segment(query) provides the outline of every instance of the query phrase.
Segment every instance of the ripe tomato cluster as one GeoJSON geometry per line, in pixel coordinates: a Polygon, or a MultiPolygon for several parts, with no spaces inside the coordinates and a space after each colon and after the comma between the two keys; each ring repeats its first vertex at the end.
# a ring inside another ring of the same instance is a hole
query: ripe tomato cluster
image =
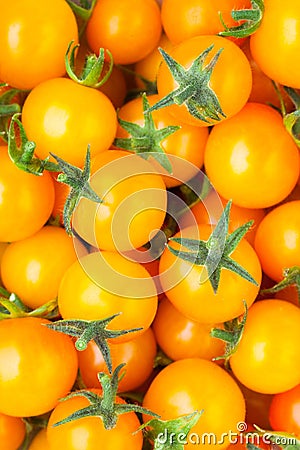
{"type": "Polygon", "coordinates": [[[245,449],[300,448],[300,160],[299,156],[300,66],[300,12],[298,0],[91,0],[15,1],[1,3],[0,16],[0,450],[129,450],[211,448],[238,450],[245,449]]]}

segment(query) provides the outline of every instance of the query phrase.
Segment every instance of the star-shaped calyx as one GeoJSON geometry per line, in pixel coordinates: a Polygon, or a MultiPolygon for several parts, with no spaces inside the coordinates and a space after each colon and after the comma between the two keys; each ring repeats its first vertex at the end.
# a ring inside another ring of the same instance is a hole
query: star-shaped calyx
{"type": "Polygon", "coordinates": [[[228,234],[229,222],[229,216],[232,201],[229,201],[226,206],[219,220],[207,241],[187,238],[170,238],[168,248],[174,255],[195,265],[200,265],[206,267],[210,283],[215,293],[217,292],[219,286],[222,269],[227,269],[237,274],[243,278],[256,285],[258,284],[248,271],[246,270],[230,256],[236,248],[241,240],[252,225],[253,221],[247,222],[235,230],[230,234],[228,234]],[[187,251],[175,250],[171,245],[172,241],[187,249],[187,251]]]}
{"type": "Polygon", "coordinates": [[[71,189],[64,205],[63,218],[65,228],[68,234],[72,233],[71,224],[71,218],[73,213],[81,198],[84,197],[96,203],[102,203],[102,200],[92,188],[89,182],[90,174],[90,147],[88,146],[83,170],[70,164],[52,153],[49,154],[57,161],[60,173],[57,178],[58,181],[68,185],[71,189]]]}
{"type": "Polygon", "coordinates": [[[162,167],[170,173],[172,173],[172,166],[162,146],[162,141],[175,132],[181,127],[179,126],[168,126],[161,129],[156,128],[151,112],[149,111],[150,105],[146,95],[144,93],[142,97],[144,116],[144,125],[142,126],[138,125],[138,124],[126,121],[118,117],[118,121],[121,127],[129,133],[130,137],[126,138],[117,138],[113,141],[115,146],[135,153],[146,159],[150,157],[154,157],[162,167]]]}
{"type": "Polygon", "coordinates": [[[208,124],[219,121],[225,118],[226,116],[222,109],[218,98],[210,85],[210,79],[214,68],[217,63],[223,49],[218,50],[211,59],[209,63],[205,66],[205,60],[213,50],[214,46],[213,44],[206,49],[196,58],[188,69],[187,69],[176,61],[165,51],[161,47],[159,50],[163,57],[174,79],[178,85],[178,87],[149,108],[146,113],[168,106],[175,104],[180,105],[185,105],[192,116],[208,124]]]}
{"type": "Polygon", "coordinates": [[[112,372],[112,364],[109,346],[107,341],[129,333],[141,330],[141,328],[128,329],[124,330],[110,330],[106,328],[112,320],[121,313],[118,313],[104,319],[93,321],[74,319],[68,320],[68,319],[56,321],[50,324],[44,324],[49,328],[55,331],[63,333],[76,338],[75,345],[77,350],[82,351],[86,349],[88,344],[92,339],[95,342],[102,354],[103,358],[110,373],[112,372]]]}
{"type": "Polygon", "coordinates": [[[76,411],[60,421],[52,425],[54,426],[59,426],[66,423],[86,417],[99,417],[102,421],[105,429],[110,430],[116,426],[119,415],[131,412],[135,412],[152,416],[159,417],[159,416],[151,411],[136,404],[118,403],[116,400],[118,385],[120,380],[119,373],[126,364],[119,364],[111,376],[108,375],[103,372],[98,373],[98,378],[102,388],[102,395],[88,390],[83,390],[71,393],[65,398],[62,401],[75,397],[84,397],[91,403],[86,407],[76,411]]]}

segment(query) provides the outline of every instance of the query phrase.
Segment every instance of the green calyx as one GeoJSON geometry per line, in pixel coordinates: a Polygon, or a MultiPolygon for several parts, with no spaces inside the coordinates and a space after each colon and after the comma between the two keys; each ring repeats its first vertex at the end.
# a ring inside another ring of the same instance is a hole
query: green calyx
{"type": "Polygon", "coordinates": [[[264,295],[269,294],[274,294],[290,286],[294,286],[297,292],[298,298],[298,303],[300,306],[300,267],[298,266],[294,266],[289,268],[288,268],[283,271],[283,280],[282,280],[278,283],[272,287],[267,289],[264,289],[260,292],[264,295]]]}
{"type": "Polygon", "coordinates": [[[0,136],[4,141],[8,142],[8,133],[9,129],[10,119],[14,114],[20,113],[21,109],[21,106],[24,101],[27,92],[17,89],[9,87],[6,83],[0,83],[0,88],[5,88],[4,92],[1,93],[0,98],[0,136]],[[18,102],[14,102],[14,97],[18,96],[18,102]]]}
{"type": "Polygon", "coordinates": [[[90,146],[88,146],[83,170],[76,167],[68,163],[56,155],[49,153],[58,163],[58,170],[60,173],[56,179],[60,182],[72,187],[64,205],[63,218],[64,226],[68,234],[72,234],[71,221],[72,215],[80,200],[83,197],[100,204],[102,201],[100,197],[96,194],[89,184],[90,172],[90,146]]]}
{"type": "Polygon", "coordinates": [[[62,401],[75,397],[84,397],[91,403],[86,407],[75,412],[64,419],[52,425],[55,426],[59,426],[72,421],[87,417],[97,417],[101,418],[105,429],[110,430],[116,426],[119,415],[132,412],[150,415],[155,417],[159,417],[157,415],[147,409],[135,404],[117,403],[116,400],[118,385],[120,380],[119,373],[126,364],[120,364],[115,370],[111,376],[108,375],[103,372],[98,373],[98,378],[102,388],[102,395],[86,390],[74,392],[67,396],[62,401]]]}
{"type": "Polygon", "coordinates": [[[224,328],[213,328],[210,333],[211,337],[217,338],[225,342],[225,351],[224,355],[213,358],[214,361],[224,359],[224,364],[228,369],[228,363],[230,358],[236,351],[243,335],[245,325],[247,320],[248,310],[247,304],[244,300],[245,313],[241,317],[235,318],[231,320],[224,323],[224,328]]]}
{"type": "Polygon", "coordinates": [[[55,172],[59,171],[59,165],[49,161],[49,157],[44,160],[41,160],[34,155],[36,144],[32,141],[28,140],[25,130],[20,120],[18,119],[19,113],[13,115],[8,132],[8,153],[11,159],[18,168],[28,173],[40,176],[44,170],[55,172]]]}
{"type": "Polygon", "coordinates": [[[253,221],[247,222],[235,230],[230,234],[228,234],[229,222],[229,216],[232,201],[229,201],[226,206],[219,220],[207,241],[187,238],[170,238],[168,241],[177,243],[187,249],[187,251],[176,250],[168,243],[168,250],[176,256],[193,264],[206,267],[209,281],[213,289],[214,293],[217,293],[222,269],[230,270],[248,281],[256,285],[258,284],[248,271],[230,257],[230,256],[236,248],[241,240],[252,225],[253,221]]]}
{"type": "Polygon", "coordinates": [[[188,441],[187,437],[193,426],[195,426],[203,413],[203,409],[202,411],[196,411],[191,414],[185,415],[178,418],[166,421],[155,418],[142,425],[139,429],[143,429],[146,440],[152,445],[151,448],[158,450],[184,450],[188,441]]]}
{"type": "Polygon", "coordinates": [[[213,44],[206,49],[195,59],[190,67],[186,69],[176,61],[166,52],[161,47],[159,50],[163,57],[173,77],[178,85],[178,87],[160,100],[146,111],[146,113],[174,104],[179,105],[185,105],[190,113],[193,117],[209,124],[220,121],[226,117],[225,113],[223,112],[218,98],[213,90],[210,86],[210,81],[213,70],[218,60],[223,49],[218,50],[207,65],[204,65],[204,62],[213,49],[213,44]]]}
{"type": "Polygon", "coordinates": [[[226,37],[230,36],[238,38],[244,38],[249,36],[255,32],[259,27],[261,23],[263,17],[264,11],[264,0],[251,0],[252,9],[232,10],[231,15],[234,21],[241,23],[239,25],[231,27],[227,27],[223,20],[221,12],[219,13],[220,19],[224,27],[224,31],[219,32],[219,35],[226,37]]]}
{"type": "MultiPolygon", "coordinates": [[[[0,118],[11,116],[16,113],[20,113],[21,107],[18,103],[12,103],[13,98],[19,93],[20,93],[20,90],[13,88],[11,88],[1,94],[0,99],[0,118]]],[[[0,83],[0,87],[8,87],[8,85],[4,83],[0,83]]]]}
{"type": "Polygon", "coordinates": [[[162,141],[175,132],[181,127],[179,126],[169,126],[161,129],[157,129],[154,122],[151,112],[149,112],[149,102],[146,95],[144,93],[142,97],[143,102],[144,118],[145,118],[143,126],[133,123],[125,121],[118,117],[118,121],[122,128],[126,130],[132,137],[126,138],[117,138],[113,141],[115,146],[135,153],[148,160],[150,156],[154,157],[161,166],[171,174],[172,172],[172,166],[161,145],[162,141]]]}
{"type": "Polygon", "coordinates": [[[102,354],[103,358],[110,373],[112,373],[112,363],[110,351],[108,343],[108,339],[114,339],[120,336],[126,335],[126,334],[141,330],[141,328],[137,328],[125,330],[109,330],[106,328],[114,318],[118,316],[120,313],[101,320],[92,321],[75,319],[73,320],[60,320],[50,324],[46,324],[47,327],[58,332],[60,332],[76,338],[75,346],[78,351],[82,351],[86,349],[88,344],[92,339],[95,342],[102,354]]]}
{"type": "Polygon", "coordinates": [[[49,319],[56,318],[58,314],[57,300],[55,299],[48,302],[33,310],[26,306],[22,301],[17,295],[13,293],[9,293],[7,290],[0,286],[0,320],[16,318],[29,317],[41,317],[49,319]]]}
{"type": "Polygon", "coordinates": [[[298,147],[300,148],[300,96],[298,92],[294,89],[290,87],[284,86],[285,91],[294,104],[295,110],[289,113],[286,112],[286,108],[281,94],[278,86],[274,83],[275,88],[280,101],[281,107],[281,112],[283,116],[283,122],[286,129],[291,136],[298,147]]]}
{"type": "Polygon", "coordinates": [[[102,48],[100,48],[98,58],[95,54],[91,54],[86,57],[85,63],[81,73],[78,77],[75,72],[75,54],[80,45],[74,45],[74,41],[71,41],[68,47],[65,57],[65,62],[66,70],[70,78],[77,83],[81,85],[89,87],[98,88],[106,82],[110,76],[113,68],[113,58],[111,53],[108,49],[106,52],[109,58],[108,70],[103,74],[105,59],[105,50],[102,48]]]}
{"type": "Polygon", "coordinates": [[[71,0],[66,0],[69,5],[78,19],[80,19],[85,22],[87,22],[90,17],[92,13],[97,0],[81,0],[77,1],[71,0]]]}

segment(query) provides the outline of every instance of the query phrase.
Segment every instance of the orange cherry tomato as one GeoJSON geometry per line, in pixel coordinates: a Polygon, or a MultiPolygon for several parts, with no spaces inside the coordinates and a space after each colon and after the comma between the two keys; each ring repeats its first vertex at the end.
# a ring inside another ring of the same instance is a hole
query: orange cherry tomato
{"type": "Polygon", "coordinates": [[[212,328],[220,328],[221,324],[204,324],[190,320],[179,312],[165,296],[160,302],[158,308],[152,327],[154,331],[157,342],[159,346],[167,356],[173,360],[196,357],[210,360],[215,357],[220,356],[224,354],[224,342],[216,338],[210,337],[210,332],[212,328]]]}
{"type": "Polygon", "coordinates": [[[57,297],[60,282],[67,268],[76,260],[76,256],[72,240],[67,234],[64,229],[53,226],[45,226],[35,234],[26,239],[15,242],[9,245],[3,256],[0,268],[4,286],[10,292],[12,292],[19,296],[26,305],[34,309],[57,297]]]}
{"type": "Polygon", "coordinates": [[[298,55],[300,50],[300,15],[299,4],[297,0],[291,0],[286,4],[280,0],[264,0],[264,13],[262,21],[258,29],[250,38],[250,47],[253,58],[264,73],[271,79],[276,81],[280,84],[296,88],[300,88],[300,67],[298,55]]]}
{"type": "Polygon", "coordinates": [[[65,75],[65,64],[64,59],[69,43],[78,41],[78,30],[75,16],[67,2],[63,0],[54,0],[50,3],[43,2],[15,0],[1,4],[0,31],[1,52],[0,59],[0,79],[19,89],[29,90],[48,79],[65,75]]]}
{"type": "MultiPolygon", "coordinates": [[[[50,417],[47,429],[47,437],[49,444],[50,450],[61,450],[63,444],[64,450],[79,450],[78,443],[84,443],[84,450],[98,450],[101,442],[101,450],[109,450],[113,449],[124,450],[141,450],[143,442],[142,432],[135,433],[140,425],[138,418],[134,412],[119,415],[116,426],[112,429],[106,430],[103,425],[101,417],[87,417],[72,421],[62,425],[54,427],[53,424],[63,419],[73,413],[89,405],[89,401],[82,396],[78,396],[66,400],[59,403],[53,411],[50,417]]],[[[118,403],[126,403],[123,399],[117,397],[118,403]]],[[[97,391],[101,396],[101,390],[97,391]]]]}
{"type": "Polygon", "coordinates": [[[214,446],[225,449],[229,444],[228,430],[236,431],[238,423],[245,419],[245,404],[243,396],[238,386],[232,377],[223,369],[216,364],[200,358],[187,358],[172,363],[159,372],[152,382],[144,397],[143,406],[160,415],[162,420],[174,419],[180,416],[203,410],[202,414],[197,423],[191,428],[191,432],[185,437],[186,443],[185,448],[190,449],[194,448],[201,443],[201,448],[208,449],[214,446]],[[214,445],[214,441],[201,441],[204,435],[210,433],[214,435],[218,445],[214,445]]]}
{"type": "Polygon", "coordinates": [[[114,343],[126,342],[143,333],[150,327],[157,310],[157,298],[155,285],[146,269],[139,264],[131,261],[116,252],[103,252],[99,253],[92,253],[82,258],[67,269],[59,287],[58,300],[59,311],[64,319],[100,320],[118,314],[108,326],[108,329],[117,330],[140,328],[137,332],[126,334],[113,340],[114,343]],[[144,295],[140,297],[142,291],[144,295]]]}
{"type": "Polygon", "coordinates": [[[208,138],[204,158],[204,162],[206,173],[217,192],[226,199],[231,199],[236,205],[246,208],[264,208],[272,206],[281,201],[292,191],[297,182],[299,175],[299,150],[291,137],[284,127],[281,115],[271,107],[257,103],[249,103],[233,117],[214,127],[208,138]]]}
{"type": "Polygon", "coordinates": [[[283,271],[288,268],[300,265],[300,200],[285,203],[276,207],[267,214],[258,227],[254,246],[261,263],[263,271],[272,279],[278,282],[283,278],[283,271]]]}
{"type": "MultiPolygon", "coordinates": [[[[248,307],[253,303],[258,293],[261,280],[261,269],[258,257],[252,246],[243,238],[230,256],[251,274],[258,284],[251,283],[235,273],[225,269],[221,270],[220,284],[215,294],[207,276],[207,269],[201,265],[195,265],[172,254],[167,247],[160,258],[160,279],[166,295],[173,305],[185,316],[191,320],[203,323],[221,323],[232,319],[244,313],[243,301],[247,302],[248,307]]],[[[176,234],[175,237],[198,239],[197,235],[206,241],[211,233],[211,227],[207,225],[199,225],[198,228],[189,227],[176,234]]],[[[180,249],[179,244],[171,243],[174,249],[180,249]]]]}
{"type": "Polygon", "coordinates": [[[26,433],[26,429],[25,422],[21,418],[17,417],[8,416],[4,414],[0,413],[0,434],[1,450],[16,450],[20,447],[25,437],[26,433]]]}
{"type": "Polygon", "coordinates": [[[266,299],[254,303],[249,309],[247,319],[242,338],[235,353],[230,357],[230,366],[235,376],[240,382],[253,391],[268,394],[277,394],[293,388],[300,383],[300,349],[298,344],[300,335],[300,309],[289,302],[278,299],[266,299]]]}
{"type": "MultiPolygon", "coordinates": [[[[251,69],[248,61],[245,55],[239,47],[229,40],[220,36],[208,35],[200,35],[186,40],[175,46],[169,53],[171,57],[186,69],[190,67],[198,56],[209,47],[213,46],[212,50],[204,60],[204,67],[209,63],[218,50],[222,49],[221,53],[212,71],[209,86],[214,92],[218,99],[220,105],[225,117],[220,117],[220,121],[233,116],[242,109],[247,101],[251,91],[252,81],[251,69]]],[[[157,77],[157,85],[158,93],[161,98],[166,96],[178,88],[178,84],[172,75],[166,63],[164,61],[160,66],[157,77]]],[[[204,126],[211,125],[217,121],[212,119],[209,123],[203,121],[191,115],[185,104],[179,105],[173,104],[167,107],[168,112],[174,117],[183,122],[191,125],[204,126]]]]}
{"type": "MultiPolygon", "coordinates": [[[[126,364],[119,374],[125,373],[118,386],[118,392],[132,391],[139,387],[146,381],[153,371],[154,361],[156,353],[156,341],[152,329],[148,328],[143,334],[123,343],[115,344],[112,342],[109,347],[112,360],[113,371],[119,364],[126,364]]],[[[87,388],[99,388],[99,381],[96,373],[103,372],[108,373],[108,370],[98,346],[91,340],[86,350],[78,352],[79,368],[82,379],[87,388]]]]}
{"type": "Polygon", "coordinates": [[[163,26],[166,33],[172,43],[176,44],[195,36],[204,35],[213,35],[225,30],[221,20],[220,13],[227,27],[234,26],[238,24],[231,18],[231,10],[245,9],[251,6],[250,0],[210,0],[209,2],[205,0],[163,0],[161,13],[163,26]]]}
{"type": "Polygon", "coordinates": [[[278,430],[300,437],[300,384],[291,389],[287,391],[274,395],[270,406],[269,413],[270,423],[274,431],[278,430]]]}
{"type": "Polygon", "coordinates": [[[45,319],[26,317],[25,318],[9,319],[0,321],[0,412],[11,416],[22,417],[41,415],[53,409],[60,399],[69,393],[76,379],[78,367],[77,355],[71,339],[67,336],[49,329],[44,325],[51,322],[45,319]]]}
{"type": "Polygon", "coordinates": [[[117,0],[102,0],[97,2],[91,17],[88,22],[86,30],[86,37],[89,45],[93,52],[98,54],[100,48],[107,48],[111,51],[115,64],[131,64],[146,57],[158,44],[162,30],[160,10],[155,0],[124,0],[121,2],[117,0]]]}
{"type": "Polygon", "coordinates": [[[36,143],[36,155],[45,160],[51,152],[72,164],[79,167],[83,166],[88,145],[90,146],[92,156],[109,148],[115,136],[116,126],[116,112],[109,98],[98,90],[80,85],[67,78],[54,78],[40,84],[30,92],[25,101],[22,112],[22,121],[28,138],[36,143]]]}
{"type": "Polygon", "coordinates": [[[0,220],[0,242],[11,242],[26,238],[40,230],[49,218],[54,205],[54,190],[52,178],[46,171],[42,176],[37,176],[24,172],[16,167],[9,157],[6,145],[2,146],[0,150],[0,216],[6,220],[0,220]]]}

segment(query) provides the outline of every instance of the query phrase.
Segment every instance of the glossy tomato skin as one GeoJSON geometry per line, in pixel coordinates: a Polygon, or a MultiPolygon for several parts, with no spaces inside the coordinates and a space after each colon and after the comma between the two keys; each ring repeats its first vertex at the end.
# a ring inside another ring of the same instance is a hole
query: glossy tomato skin
{"type": "Polygon", "coordinates": [[[236,205],[247,208],[264,208],[272,206],[281,201],[292,191],[297,182],[299,175],[299,151],[293,140],[284,127],[281,115],[272,108],[266,105],[255,103],[248,103],[240,112],[230,119],[214,127],[207,142],[204,158],[204,164],[207,175],[219,194],[227,200],[231,199],[236,205]]]}
{"type": "MultiPolygon", "coordinates": [[[[161,129],[170,126],[178,126],[180,128],[161,142],[161,147],[166,154],[174,155],[176,158],[170,160],[172,167],[172,177],[167,177],[167,171],[161,167],[157,162],[155,165],[160,173],[165,174],[164,180],[168,188],[181,184],[191,178],[194,174],[195,168],[201,168],[203,164],[205,147],[208,137],[208,129],[185,124],[170,116],[165,108],[152,112],[152,116],[156,128],[161,129]],[[184,167],[181,163],[181,159],[192,164],[190,171],[184,171],[184,167]]],[[[128,122],[136,123],[140,126],[144,126],[145,122],[142,96],[128,102],[120,108],[118,114],[120,118],[128,122]]],[[[128,138],[129,134],[119,124],[116,134],[116,138],[128,138]]],[[[155,104],[159,99],[158,95],[149,95],[147,98],[151,106],[155,104]]],[[[153,163],[154,161],[152,157],[149,161],[153,163]]]]}
{"type": "MultiPolygon", "coordinates": [[[[113,371],[120,364],[127,364],[120,373],[123,377],[119,383],[118,388],[118,392],[133,391],[144,383],[152,373],[154,365],[154,360],[156,353],[156,341],[152,329],[148,328],[143,334],[126,342],[117,344],[111,343],[110,349],[113,371]]],[[[82,379],[86,387],[91,388],[99,388],[99,381],[97,375],[100,372],[109,373],[101,353],[94,341],[90,341],[86,350],[78,352],[79,368],[82,379]]]]}
{"type": "Polygon", "coordinates": [[[299,4],[297,0],[289,1],[286,5],[280,0],[266,0],[264,3],[265,10],[261,24],[257,31],[250,37],[250,46],[253,57],[261,69],[268,77],[281,84],[296,88],[300,88],[300,66],[298,56],[300,49],[300,17],[299,4]]]}
{"type": "MultiPolygon", "coordinates": [[[[138,418],[134,412],[119,415],[116,427],[106,431],[104,427],[101,417],[86,417],[55,427],[52,425],[63,419],[69,415],[89,405],[89,401],[80,395],[66,400],[58,404],[51,414],[47,428],[47,437],[50,450],[61,450],[63,442],[64,450],[98,450],[100,444],[102,450],[110,450],[114,449],[123,450],[141,450],[143,442],[142,432],[134,433],[139,428],[140,424],[138,418]]],[[[117,397],[117,402],[121,403],[125,403],[125,401],[117,397]]],[[[100,395],[101,395],[101,390],[92,390],[100,395]]]]}
{"type": "MultiPolygon", "coordinates": [[[[249,272],[256,281],[257,285],[252,284],[238,275],[226,269],[222,269],[219,286],[216,295],[209,281],[205,278],[207,273],[205,267],[191,264],[193,263],[186,261],[174,256],[167,247],[161,257],[160,264],[160,279],[166,295],[173,305],[185,316],[194,321],[204,323],[221,323],[232,319],[240,315],[244,312],[243,300],[245,300],[249,306],[253,303],[258,293],[262,275],[261,268],[257,255],[251,245],[244,238],[230,256],[249,272]]],[[[198,228],[189,227],[189,228],[182,230],[182,236],[179,232],[175,237],[184,237],[198,239],[197,232],[201,239],[207,240],[212,231],[210,225],[199,225],[198,228]]],[[[179,246],[171,242],[171,247],[179,249],[179,246]]],[[[181,250],[185,250],[183,246],[181,250]]]]}
{"type": "Polygon", "coordinates": [[[88,22],[86,32],[87,42],[96,55],[101,47],[110,49],[116,64],[130,64],[142,59],[156,47],[159,41],[162,29],[159,8],[155,0],[124,0],[121,2],[117,0],[104,0],[97,2],[91,17],[88,22]]]}
{"type": "Polygon", "coordinates": [[[34,416],[46,413],[55,407],[61,397],[65,396],[72,387],[77,375],[78,364],[76,351],[70,338],[64,334],[52,331],[45,326],[49,321],[45,319],[27,317],[23,318],[1,320],[0,328],[0,411],[5,414],[20,417],[34,416]]]}
{"type": "MultiPolygon", "coordinates": [[[[247,57],[249,61],[251,67],[252,73],[252,89],[250,94],[249,101],[252,102],[261,103],[269,105],[273,105],[279,109],[281,108],[280,102],[280,98],[277,92],[273,81],[262,71],[253,58],[250,49],[250,37],[245,40],[246,41],[242,44],[241,48],[247,57]]],[[[278,85],[279,90],[282,97],[284,101],[287,112],[293,111],[293,104],[291,100],[281,85],[278,85]]]]}
{"type": "Polygon", "coordinates": [[[50,3],[43,1],[37,2],[33,0],[26,1],[16,0],[17,1],[3,3],[1,7],[0,30],[1,53],[0,58],[0,79],[14,87],[27,90],[48,79],[64,75],[65,71],[64,57],[69,44],[72,40],[76,43],[78,39],[78,31],[75,17],[69,5],[64,0],[55,0],[50,3]]]}
{"type": "Polygon", "coordinates": [[[140,79],[138,75],[153,83],[156,83],[156,79],[158,70],[163,58],[159,50],[157,49],[161,48],[168,52],[173,46],[165,34],[163,33],[161,37],[157,47],[149,54],[144,58],[136,63],[134,66],[134,70],[137,74],[135,78],[136,83],[138,88],[145,89],[145,83],[140,79]]]}
{"type": "MultiPolygon", "coordinates": [[[[227,372],[216,364],[199,358],[189,358],[172,363],[163,369],[153,380],[144,398],[143,406],[160,415],[163,420],[173,419],[183,415],[203,410],[203,414],[191,430],[191,435],[198,436],[200,441],[204,433],[214,433],[220,444],[204,441],[201,445],[204,449],[214,447],[225,448],[229,445],[228,436],[221,442],[221,434],[236,430],[237,423],[245,419],[245,404],[243,396],[235,381],[227,372]]],[[[188,444],[184,448],[195,448],[195,443],[187,436],[186,440],[188,444]]]]}
{"type": "Polygon", "coordinates": [[[110,150],[97,154],[91,161],[91,170],[92,174],[91,185],[102,201],[101,205],[81,198],[73,220],[73,225],[79,235],[86,241],[102,250],[125,252],[139,247],[147,243],[154,235],[162,226],[165,218],[165,213],[167,206],[167,196],[165,184],[161,176],[153,165],[139,156],[122,150],[110,150]]]}
{"type": "Polygon", "coordinates": [[[274,430],[280,430],[287,433],[296,435],[298,438],[300,435],[300,385],[298,385],[293,388],[285,392],[274,395],[270,406],[269,413],[270,424],[274,430]]]}
{"type": "Polygon", "coordinates": [[[294,305],[281,299],[266,299],[255,303],[249,310],[247,319],[243,335],[237,350],[230,358],[230,363],[233,373],[240,382],[250,389],[257,392],[268,394],[274,394],[283,392],[294,387],[299,384],[300,376],[300,350],[298,345],[300,333],[300,310],[294,305]]]}
{"type": "Polygon", "coordinates": [[[92,156],[109,148],[114,138],[117,124],[115,108],[106,95],[95,89],[80,85],[72,80],[65,78],[54,78],[41,83],[32,90],[26,99],[22,112],[22,121],[28,138],[36,143],[36,155],[43,159],[49,156],[49,151],[70,163],[79,167],[83,166],[88,145],[92,156]]]}
{"type": "Polygon", "coordinates": [[[68,267],[76,260],[76,256],[72,239],[63,228],[52,226],[45,226],[34,235],[26,239],[15,242],[9,245],[4,254],[0,267],[4,285],[9,292],[13,292],[20,297],[25,304],[31,308],[34,309],[57,297],[58,289],[60,281],[68,267]]]}
{"type": "Polygon", "coordinates": [[[283,273],[284,269],[294,266],[300,265],[300,200],[297,200],[289,202],[283,203],[272,210],[267,214],[258,227],[254,245],[262,266],[264,272],[272,279],[278,282],[283,278],[283,273]]]}
{"type": "Polygon", "coordinates": [[[224,30],[219,14],[222,13],[222,18],[228,27],[236,25],[230,14],[233,9],[240,9],[249,8],[251,5],[249,0],[211,0],[208,2],[205,0],[185,0],[184,2],[180,0],[163,0],[162,5],[162,21],[164,29],[170,40],[174,45],[195,36],[204,35],[214,35],[224,30]]]}
{"type": "Polygon", "coordinates": [[[29,237],[41,229],[49,218],[54,204],[54,190],[52,178],[48,172],[44,172],[42,176],[36,176],[25,172],[17,168],[8,155],[7,147],[3,145],[0,149],[0,216],[6,219],[1,221],[0,228],[0,242],[12,242],[29,237]]]}
{"type": "Polygon", "coordinates": [[[166,297],[160,300],[157,312],[154,321],[152,325],[158,345],[168,357],[174,360],[197,357],[209,360],[213,358],[224,354],[224,342],[219,339],[210,336],[210,332],[212,328],[221,328],[221,324],[204,324],[190,320],[178,311],[166,297]]]}
{"type": "Polygon", "coordinates": [[[150,275],[140,264],[132,262],[116,252],[101,252],[105,265],[107,262],[112,270],[105,273],[106,266],[99,265],[98,254],[93,253],[81,258],[81,264],[78,260],[67,270],[60,284],[58,296],[58,304],[61,315],[65,319],[101,320],[115,314],[120,314],[108,325],[108,329],[117,330],[142,328],[138,331],[126,334],[113,340],[114,343],[126,342],[145,331],[152,324],[157,308],[157,297],[154,284],[150,275]],[[143,298],[138,298],[138,288],[134,289],[136,285],[134,278],[139,279],[145,278],[147,286],[153,294],[143,298]],[[124,296],[115,294],[116,282],[114,278],[114,271],[119,275],[124,287],[124,296]],[[133,291],[136,292],[136,297],[130,297],[130,293],[125,284],[133,281],[133,291]],[[105,274],[106,279],[102,279],[96,273],[105,274]],[[102,281],[109,284],[104,290],[102,281]],[[94,283],[92,275],[96,276],[94,283]]]}
{"type": "MultiPolygon", "coordinates": [[[[174,47],[169,53],[175,60],[185,68],[189,68],[195,59],[205,50],[212,45],[214,46],[208,57],[205,58],[204,65],[207,65],[219,49],[223,49],[219,58],[212,72],[209,85],[218,98],[221,107],[227,119],[236,114],[246,103],[251,92],[252,80],[251,68],[246,57],[240,48],[232,42],[225,38],[219,36],[207,35],[201,35],[184,41],[174,47]]],[[[164,97],[176,89],[178,85],[164,61],[159,68],[157,79],[157,83],[158,93],[160,97],[164,97]]],[[[175,104],[167,107],[168,112],[173,116],[185,123],[198,126],[207,126],[213,124],[213,119],[209,124],[191,116],[188,110],[184,104],[179,106],[175,104]]]]}
{"type": "MultiPolygon", "coordinates": [[[[252,245],[254,245],[255,235],[259,224],[265,216],[265,209],[256,209],[240,207],[232,203],[230,211],[230,220],[229,227],[230,231],[233,231],[244,224],[251,220],[255,221],[252,226],[245,235],[245,239],[252,245]]],[[[215,225],[220,218],[219,209],[215,207],[216,203],[215,195],[209,194],[205,199],[205,204],[200,201],[190,208],[190,210],[195,218],[196,222],[199,224],[210,224],[215,225]]],[[[187,212],[180,219],[180,227],[184,228],[190,225],[191,218],[187,212]]],[[[219,196],[220,200],[225,208],[228,201],[219,196]]]]}
{"type": "Polygon", "coordinates": [[[26,433],[26,429],[25,422],[21,418],[17,417],[8,416],[4,414],[0,413],[0,434],[1,450],[16,450],[20,447],[25,437],[26,433]]]}

